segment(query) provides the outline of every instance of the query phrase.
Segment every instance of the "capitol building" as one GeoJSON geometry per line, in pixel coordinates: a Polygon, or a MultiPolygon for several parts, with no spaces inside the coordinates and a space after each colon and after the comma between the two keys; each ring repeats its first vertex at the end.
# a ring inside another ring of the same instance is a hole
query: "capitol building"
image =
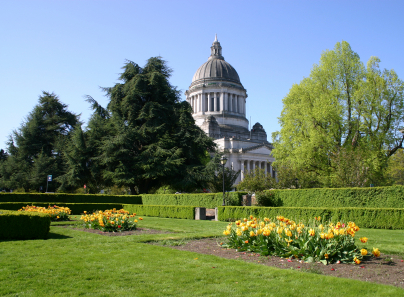
{"type": "Polygon", "coordinates": [[[201,65],[194,75],[190,87],[185,93],[187,102],[191,105],[193,112],[193,117],[197,125],[209,136],[215,139],[215,142],[220,150],[224,152],[228,160],[226,165],[236,171],[240,170],[241,174],[235,184],[239,183],[244,177],[247,172],[256,168],[264,169],[266,173],[275,177],[275,173],[272,167],[272,163],[275,159],[270,155],[272,150],[272,144],[267,141],[267,135],[262,125],[258,123],[254,124],[251,130],[249,127],[249,122],[246,117],[247,97],[247,91],[243,86],[236,70],[226,61],[222,55],[222,47],[216,37],[211,47],[211,53],[208,61],[201,65]]]}

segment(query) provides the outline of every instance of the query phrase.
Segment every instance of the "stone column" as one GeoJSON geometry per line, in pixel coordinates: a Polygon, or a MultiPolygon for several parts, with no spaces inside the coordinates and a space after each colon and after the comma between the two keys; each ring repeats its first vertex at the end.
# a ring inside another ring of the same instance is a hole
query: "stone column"
{"type": "Polygon", "coordinates": [[[253,168],[252,169],[254,173],[255,171],[256,161],[253,161],[253,168]]]}
{"type": "Polygon", "coordinates": [[[243,181],[244,177],[244,160],[241,160],[241,169],[240,167],[241,171],[240,173],[241,177],[241,181],[243,181]]]}
{"type": "Polygon", "coordinates": [[[238,107],[238,95],[235,95],[235,108],[234,112],[238,113],[239,112],[238,107]]]}
{"type": "Polygon", "coordinates": [[[207,93],[207,99],[208,103],[207,110],[209,113],[211,110],[211,100],[210,93],[207,93]]]}
{"type": "Polygon", "coordinates": [[[272,164],[271,162],[269,166],[270,166],[270,176],[273,177],[273,173],[272,164]]]}
{"type": "Polygon", "coordinates": [[[206,104],[205,95],[206,94],[202,93],[199,95],[201,96],[202,106],[202,114],[205,114],[206,108],[206,104]]]}
{"type": "Polygon", "coordinates": [[[247,171],[249,174],[250,170],[250,162],[251,161],[247,160],[247,171]]]}
{"type": "Polygon", "coordinates": [[[222,112],[224,109],[224,103],[225,93],[221,92],[220,93],[220,111],[222,112]]]}
{"type": "Polygon", "coordinates": [[[218,93],[216,92],[214,92],[214,111],[217,111],[217,103],[218,93]]]}

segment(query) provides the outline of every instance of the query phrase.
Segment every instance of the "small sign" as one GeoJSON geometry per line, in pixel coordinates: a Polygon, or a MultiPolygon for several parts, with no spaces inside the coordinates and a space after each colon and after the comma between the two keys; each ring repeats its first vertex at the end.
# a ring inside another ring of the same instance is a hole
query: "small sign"
{"type": "Polygon", "coordinates": [[[47,180],[49,182],[53,181],[52,180],[52,175],[48,175],[47,180]]]}

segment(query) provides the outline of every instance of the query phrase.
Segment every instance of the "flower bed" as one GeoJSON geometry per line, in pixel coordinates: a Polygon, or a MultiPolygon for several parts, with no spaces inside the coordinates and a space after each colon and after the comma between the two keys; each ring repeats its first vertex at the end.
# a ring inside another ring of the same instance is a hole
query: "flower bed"
{"type": "Polygon", "coordinates": [[[27,205],[26,207],[21,207],[23,208],[18,210],[18,211],[37,212],[46,214],[50,215],[51,219],[51,221],[62,221],[69,220],[69,215],[71,214],[71,210],[67,207],[60,207],[56,205],[52,206],[48,206],[48,208],[43,207],[31,206],[27,205]]]}
{"type": "MultiPolygon", "coordinates": [[[[360,229],[353,221],[346,224],[339,222],[335,224],[322,222],[320,216],[306,226],[302,223],[297,223],[282,216],[279,216],[273,221],[267,218],[263,220],[250,216],[249,220],[245,218],[235,222],[235,226],[231,222],[223,233],[228,236],[228,242],[222,246],[227,247],[234,248],[240,251],[249,251],[259,253],[264,256],[269,255],[290,258],[300,259],[306,262],[321,262],[325,265],[331,263],[353,263],[360,264],[363,259],[372,256],[365,248],[360,250],[355,244],[354,235],[360,229]]],[[[376,257],[380,257],[380,250],[373,248],[372,254],[376,257]]],[[[368,238],[360,238],[361,242],[366,243],[368,238]]]]}
{"type": "Polygon", "coordinates": [[[80,218],[83,222],[85,228],[90,229],[95,229],[100,230],[104,232],[119,232],[126,231],[135,230],[138,222],[138,220],[142,220],[142,218],[137,219],[135,218],[136,214],[135,213],[131,214],[127,211],[123,209],[117,210],[115,208],[111,210],[100,211],[89,214],[85,213],[80,218]]]}

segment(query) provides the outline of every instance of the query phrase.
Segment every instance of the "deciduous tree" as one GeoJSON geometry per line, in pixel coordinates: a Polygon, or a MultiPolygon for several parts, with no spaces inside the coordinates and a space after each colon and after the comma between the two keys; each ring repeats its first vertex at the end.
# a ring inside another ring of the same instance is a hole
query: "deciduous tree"
{"type": "Polygon", "coordinates": [[[274,147],[273,154],[279,166],[292,166],[294,171],[309,174],[313,185],[332,186],[348,186],[352,184],[357,186],[380,185],[385,183],[385,171],[388,159],[403,145],[404,136],[398,131],[403,127],[404,118],[403,83],[393,70],[379,70],[380,60],[376,57],[371,57],[366,66],[361,62],[357,53],[353,52],[349,44],[345,41],[336,44],[334,50],[325,51],[322,55],[319,64],[314,66],[309,77],[305,78],[298,84],[294,84],[289,93],[283,100],[284,107],[280,117],[281,130],[273,135],[274,147]],[[342,179],[339,173],[353,170],[357,171],[342,179]],[[342,161],[348,159],[359,163],[354,169],[351,163],[342,161]]]}

